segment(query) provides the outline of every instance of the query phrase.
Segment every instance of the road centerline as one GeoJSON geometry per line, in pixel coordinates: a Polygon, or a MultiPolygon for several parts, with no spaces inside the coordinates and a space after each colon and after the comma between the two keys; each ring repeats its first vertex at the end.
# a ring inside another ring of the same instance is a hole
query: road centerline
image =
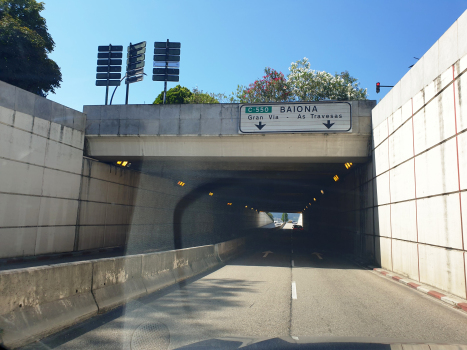
{"type": "Polygon", "coordinates": [[[292,283],[292,299],[295,299],[296,301],[297,297],[296,283],[294,280],[292,283]]]}

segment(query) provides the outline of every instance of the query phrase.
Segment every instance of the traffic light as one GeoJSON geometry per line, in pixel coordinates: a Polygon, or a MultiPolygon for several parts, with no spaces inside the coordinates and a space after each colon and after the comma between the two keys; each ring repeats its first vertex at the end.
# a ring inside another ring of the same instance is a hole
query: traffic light
{"type": "Polygon", "coordinates": [[[380,82],[377,82],[376,85],[376,93],[379,93],[380,91],[380,82]]]}

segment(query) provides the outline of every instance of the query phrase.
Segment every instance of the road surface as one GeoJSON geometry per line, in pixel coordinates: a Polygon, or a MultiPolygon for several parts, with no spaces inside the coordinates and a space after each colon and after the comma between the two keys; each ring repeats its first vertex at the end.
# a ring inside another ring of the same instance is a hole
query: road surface
{"type": "Polygon", "coordinates": [[[254,337],[303,336],[326,337],[357,337],[403,341],[437,342],[467,344],[467,314],[452,308],[434,299],[400,284],[384,278],[370,270],[363,269],[335,254],[319,251],[310,240],[303,238],[306,233],[289,230],[275,230],[273,238],[263,241],[251,252],[214,271],[209,272],[181,284],[131,302],[126,306],[93,318],[25,348],[86,349],[142,349],[153,343],[152,349],[173,349],[222,337],[254,337]]]}

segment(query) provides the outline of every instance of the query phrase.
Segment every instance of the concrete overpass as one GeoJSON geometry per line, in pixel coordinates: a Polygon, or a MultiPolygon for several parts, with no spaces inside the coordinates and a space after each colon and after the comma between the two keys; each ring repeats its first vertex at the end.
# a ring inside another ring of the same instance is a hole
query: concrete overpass
{"type": "Polygon", "coordinates": [[[251,135],[239,134],[240,104],[194,105],[172,105],[85,106],[84,110],[87,116],[86,149],[88,156],[114,164],[121,159],[131,161],[131,169],[157,176],[165,176],[182,180],[194,188],[216,189],[216,196],[221,194],[239,207],[245,205],[267,211],[301,211],[319,191],[330,184],[334,175],[344,176],[346,170],[343,164],[350,161],[354,164],[368,162],[370,155],[371,131],[371,110],[375,105],[375,101],[352,101],[352,131],[348,133],[290,134],[267,134],[251,135]]]}

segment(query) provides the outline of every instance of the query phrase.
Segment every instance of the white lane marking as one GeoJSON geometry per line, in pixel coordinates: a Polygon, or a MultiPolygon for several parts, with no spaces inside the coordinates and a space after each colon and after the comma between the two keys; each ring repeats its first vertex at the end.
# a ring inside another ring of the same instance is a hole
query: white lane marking
{"type": "Polygon", "coordinates": [[[291,261],[292,267],[294,267],[294,260],[291,261]]]}
{"type": "Polygon", "coordinates": [[[294,280],[292,283],[292,299],[297,299],[297,295],[296,284],[294,280]]]}

